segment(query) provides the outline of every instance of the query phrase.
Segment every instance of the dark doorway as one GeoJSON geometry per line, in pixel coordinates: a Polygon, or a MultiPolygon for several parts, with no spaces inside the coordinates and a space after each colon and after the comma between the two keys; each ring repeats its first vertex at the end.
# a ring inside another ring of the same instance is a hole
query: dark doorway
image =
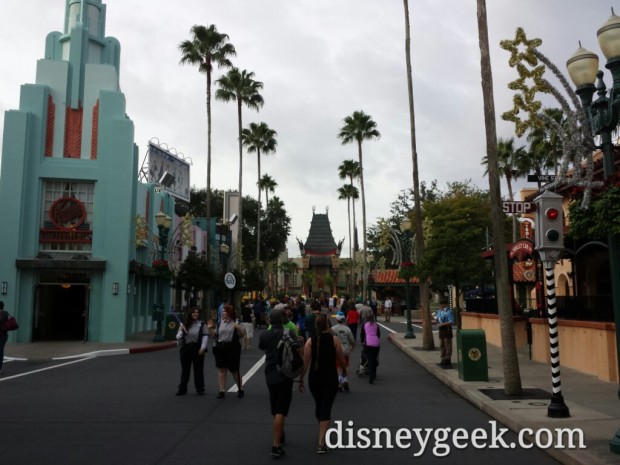
{"type": "Polygon", "coordinates": [[[79,283],[75,284],[40,284],[37,288],[35,303],[35,310],[33,314],[33,341],[80,340],[85,340],[88,309],[89,293],[87,284],[79,283]]]}

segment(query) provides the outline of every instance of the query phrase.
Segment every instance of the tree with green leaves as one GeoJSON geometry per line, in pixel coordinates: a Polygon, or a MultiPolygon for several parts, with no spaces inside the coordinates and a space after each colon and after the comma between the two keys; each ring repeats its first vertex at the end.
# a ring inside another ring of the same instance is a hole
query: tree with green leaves
{"type": "Polygon", "coordinates": [[[215,99],[227,102],[235,102],[237,106],[238,130],[239,168],[239,223],[237,245],[239,249],[243,249],[243,209],[242,205],[243,201],[243,192],[242,188],[243,174],[243,156],[242,133],[243,124],[242,119],[242,109],[244,105],[251,109],[258,111],[264,104],[263,98],[259,92],[263,87],[262,83],[254,79],[254,73],[243,70],[241,71],[237,68],[232,68],[228,73],[216,81],[218,88],[215,94],[215,99]]]}
{"type": "Polygon", "coordinates": [[[491,223],[491,211],[488,193],[472,185],[468,182],[456,182],[448,184],[448,191],[437,200],[424,202],[424,209],[427,220],[428,232],[425,254],[418,267],[421,280],[431,278],[434,287],[444,289],[449,285],[454,285],[456,292],[457,312],[459,299],[465,286],[477,286],[483,279],[486,268],[480,255],[480,251],[485,245],[485,230],[491,223]]]}
{"type": "Polygon", "coordinates": [[[269,127],[265,122],[258,123],[250,123],[248,127],[242,130],[242,142],[248,153],[257,153],[258,178],[257,182],[258,190],[257,215],[257,236],[256,259],[256,263],[260,263],[260,229],[261,207],[261,154],[267,155],[275,153],[277,145],[277,139],[276,141],[277,132],[269,127]]]}
{"type": "MultiPolygon", "coordinates": [[[[514,201],[514,196],[512,186],[512,181],[517,179],[522,176],[527,174],[527,170],[524,170],[524,159],[528,156],[525,147],[514,148],[515,141],[514,138],[502,139],[501,137],[498,141],[497,151],[499,175],[505,177],[510,201],[514,201]]],[[[513,214],[512,242],[516,242],[517,238],[517,216],[513,214]]],[[[488,157],[484,156],[481,163],[486,167],[483,175],[486,176],[489,170],[488,163],[488,157]]]]}
{"type": "Polygon", "coordinates": [[[259,181],[259,188],[265,192],[266,200],[265,204],[266,204],[268,208],[269,203],[269,193],[274,193],[275,189],[278,185],[276,181],[268,174],[264,174],[259,181]]]}
{"type": "MultiPolygon", "coordinates": [[[[554,170],[554,174],[557,174],[558,161],[562,158],[562,150],[560,136],[556,128],[550,124],[541,124],[532,128],[528,133],[526,139],[529,144],[529,150],[526,156],[520,157],[521,166],[521,170],[525,172],[533,171],[535,174],[540,175],[549,170],[554,170]]],[[[558,108],[545,108],[542,112],[546,117],[545,121],[555,121],[558,128],[562,128],[566,122],[565,116],[562,110],[558,108]]],[[[540,179],[538,182],[538,189],[542,188],[540,179]]]]}
{"type": "Polygon", "coordinates": [[[218,286],[221,281],[217,279],[206,259],[195,253],[190,253],[183,262],[180,267],[175,276],[175,284],[176,288],[195,293],[202,291],[206,292],[218,286]]]}
{"type": "Polygon", "coordinates": [[[363,247],[362,286],[363,298],[366,298],[366,294],[368,274],[367,251],[366,216],[366,209],[364,184],[363,163],[362,142],[366,140],[371,140],[380,138],[380,133],[377,129],[377,124],[373,121],[371,116],[366,114],[362,111],[355,111],[351,115],[344,118],[344,125],[339,132],[338,137],[342,144],[356,143],[358,149],[359,173],[362,201],[363,231],[363,247]]]}
{"type": "MultiPolygon", "coordinates": [[[[184,41],[178,46],[182,56],[180,64],[197,65],[200,73],[205,74],[206,78],[207,135],[207,158],[206,217],[210,219],[211,207],[209,194],[211,189],[211,130],[212,126],[211,119],[211,90],[213,66],[215,64],[221,68],[228,68],[232,66],[230,57],[237,55],[234,47],[229,41],[229,35],[218,32],[215,25],[204,26],[195,24],[191,29],[192,39],[184,41]]],[[[207,262],[211,258],[207,252],[207,262]]]]}

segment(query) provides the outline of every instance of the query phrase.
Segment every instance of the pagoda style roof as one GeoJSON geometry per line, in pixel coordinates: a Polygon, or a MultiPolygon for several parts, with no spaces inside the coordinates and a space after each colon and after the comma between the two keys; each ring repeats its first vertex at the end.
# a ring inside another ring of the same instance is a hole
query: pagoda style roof
{"type": "Polygon", "coordinates": [[[336,255],[340,254],[340,248],[334,240],[328,213],[322,214],[318,214],[313,211],[309,233],[306,242],[302,245],[299,240],[301,255],[321,255],[325,256],[336,255]]]}

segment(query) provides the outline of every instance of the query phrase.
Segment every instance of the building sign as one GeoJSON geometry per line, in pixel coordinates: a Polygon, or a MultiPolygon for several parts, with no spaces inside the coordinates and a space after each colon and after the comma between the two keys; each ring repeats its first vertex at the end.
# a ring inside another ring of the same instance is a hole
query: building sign
{"type": "Polygon", "coordinates": [[[179,154],[174,154],[152,141],[149,141],[148,148],[148,174],[147,178],[148,182],[156,185],[175,197],[188,202],[190,201],[190,164],[179,156],[179,154]]]}
{"type": "Polygon", "coordinates": [[[521,238],[530,239],[534,238],[533,237],[532,224],[528,221],[523,221],[520,226],[521,238]]]}
{"type": "Polygon", "coordinates": [[[534,251],[534,247],[531,241],[527,240],[519,240],[513,244],[510,250],[510,257],[512,260],[515,256],[521,259],[526,255],[532,255],[534,251]]]}
{"type": "Polygon", "coordinates": [[[86,210],[83,203],[74,197],[61,197],[54,202],[51,206],[49,212],[50,219],[55,227],[61,230],[74,230],[80,227],[86,219],[86,210]]]}

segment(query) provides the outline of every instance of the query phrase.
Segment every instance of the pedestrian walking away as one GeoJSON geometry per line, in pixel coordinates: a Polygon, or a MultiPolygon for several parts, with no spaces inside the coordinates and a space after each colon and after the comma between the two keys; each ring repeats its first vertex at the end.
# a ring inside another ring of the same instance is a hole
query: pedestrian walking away
{"type": "Polygon", "coordinates": [[[180,324],[176,337],[180,347],[181,379],[176,396],[181,396],[186,394],[192,366],[194,371],[194,383],[197,395],[205,395],[204,366],[204,355],[207,351],[208,337],[208,331],[205,327],[204,321],[200,320],[200,309],[196,306],[189,313],[184,323],[180,324]]]}
{"type": "Polygon", "coordinates": [[[454,318],[452,310],[447,305],[447,300],[441,300],[439,304],[440,308],[437,314],[437,321],[440,344],[440,364],[442,367],[451,368],[452,342],[453,337],[452,326],[454,323],[454,318]]]}
{"type": "Polygon", "coordinates": [[[351,331],[355,342],[357,341],[357,333],[360,317],[359,313],[355,307],[355,304],[351,300],[351,304],[346,314],[346,321],[347,325],[351,331]]]}
{"type": "Polygon", "coordinates": [[[374,314],[370,313],[366,318],[366,320],[362,327],[360,337],[367,362],[369,378],[369,383],[374,384],[376,377],[380,347],[380,330],[375,320],[374,314]]]}
{"type": "MultiPolygon", "coordinates": [[[[285,420],[288,414],[292,399],[293,379],[286,377],[278,368],[278,345],[284,333],[283,320],[283,310],[277,308],[270,313],[270,328],[261,334],[259,340],[259,349],[265,351],[265,378],[269,393],[270,408],[273,419],[273,440],[271,450],[271,457],[278,458],[286,454],[283,448],[285,442],[285,420]]],[[[299,377],[299,391],[304,392],[303,370],[299,377]]]]}
{"type": "Polygon", "coordinates": [[[244,330],[243,345],[244,349],[248,349],[252,348],[252,341],[254,334],[254,317],[251,305],[248,304],[242,307],[241,313],[241,317],[242,325],[244,330]]]}
{"type": "Polygon", "coordinates": [[[317,454],[323,454],[327,452],[325,437],[330,425],[332,408],[338,389],[338,380],[337,363],[342,367],[343,375],[347,376],[346,364],[342,347],[339,339],[330,330],[326,315],[321,314],[316,316],[316,334],[308,339],[304,347],[304,366],[302,374],[308,371],[308,385],[315,402],[315,416],[319,424],[319,432],[317,454]]]}
{"type": "Polygon", "coordinates": [[[343,371],[347,371],[350,363],[350,355],[355,346],[355,340],[350,328],[344,324],[345,317],[343,312],[338,312],[336,316],[337,325],[332,326],[332,333],[337,336],[342,346],[345,360],[345,366],[338,365],[339,390],[343,390],[347,392],[351,389],[350,388],[347,376],[343,374],[343,371]]]}
{"type": "Polygon", "coordinates": [[[218,381],[219,391],[216,398],[221,399],[225,397],[225,391],[227,372],[230,371],[236,384],[238,389],[237,396],[243,399],[244,393],[240,371],[239,373],[241,353],[241,340],[244,334],[243,329],[235,319],[235,313],[232,305],[225,305],[222,316],[222,320],[216,330],[216,339],[213,346],[213,352],[218,373],[218,381]]]}

